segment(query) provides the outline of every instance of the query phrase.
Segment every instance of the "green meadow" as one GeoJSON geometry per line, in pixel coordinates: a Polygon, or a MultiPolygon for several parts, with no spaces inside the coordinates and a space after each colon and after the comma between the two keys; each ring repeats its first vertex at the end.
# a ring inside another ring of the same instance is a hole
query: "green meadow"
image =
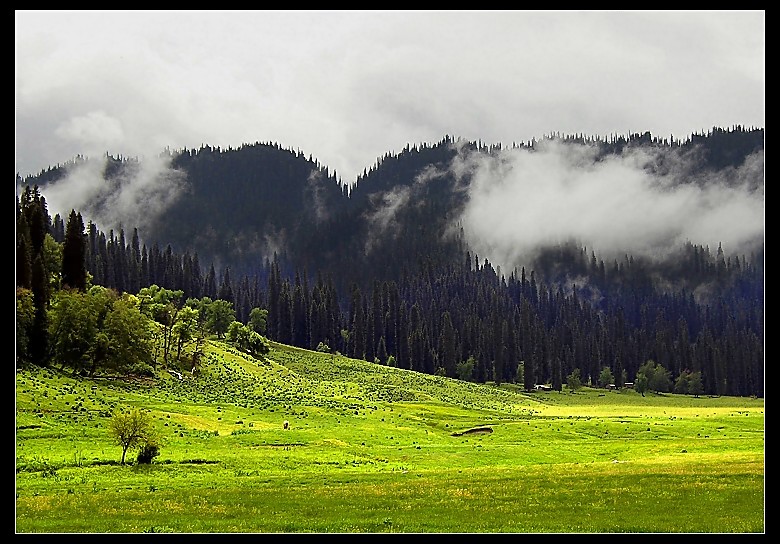
{"type": "Polygon", "coordinates": [[[159,368],[155,378],[77,377],[56,368],[19,370],[16,374],[16,533],[763,533],[765,529],[765,399],[676,395],[590,389],[526,393],[514,385],[475,384],[274,344],[265,360],[256,360],[221,342],[209,342],[199,375],[176,375],[159,368]],[[113,413],[135,408],[148,412],[164,442],[152,464],[137,464],[135,450],[128,451],[126,465],[120,465],[122,448],[113,442],[108,428],[113,413]]]}

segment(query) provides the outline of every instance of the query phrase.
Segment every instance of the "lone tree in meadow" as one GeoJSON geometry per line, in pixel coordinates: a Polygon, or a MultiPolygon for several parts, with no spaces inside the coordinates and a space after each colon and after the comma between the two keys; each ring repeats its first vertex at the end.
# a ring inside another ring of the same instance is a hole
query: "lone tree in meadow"
{"type": "Polygon", "coordinates": [[[134,447],[147,448],[151,445],[156,448],[156,439],[150,416],[145,412],[136,409],[129,412],[119,412],[115,413],[110,422],[110,430],[115,442],[122,447],[122,453],[121,464],[124,465],[126,454],[129,449],[134,447]]]}

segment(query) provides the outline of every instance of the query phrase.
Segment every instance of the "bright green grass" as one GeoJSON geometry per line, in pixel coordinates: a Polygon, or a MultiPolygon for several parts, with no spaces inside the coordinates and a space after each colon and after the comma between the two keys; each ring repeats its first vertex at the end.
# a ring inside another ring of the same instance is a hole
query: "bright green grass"
{"type": "Polygon", "coordinates": [[[231,533],[525,532],[530,533],[761,533],[765,530],[764,399],[662,395],[582,389],[578,392],[523,393],[515,387],[472,384],[276,345],[266,361],[256,361],[222,344],[211,343],[201,375],[180,381],[163,370],[155,383],[106,379],[76,380],[56,370],[27,370],[16,373],[16,531],[22,533],[103,533],[126,532],[231,533]],[[160,455],[150,467],[134,465],[135,452],[128,452],[129,465],[120,466],[121,448],[112,443],[107,431],[111,412],[130,406],[148,410],[165,439],[160,455]],[[493,433],[452,434],[489,425],[493,433]]]}

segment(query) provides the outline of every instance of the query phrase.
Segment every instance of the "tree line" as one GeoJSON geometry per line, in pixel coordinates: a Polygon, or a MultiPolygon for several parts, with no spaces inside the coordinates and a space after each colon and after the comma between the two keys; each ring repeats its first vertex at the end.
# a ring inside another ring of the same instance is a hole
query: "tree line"
{"type": "MultiPolygon", "coordinates": [[[[460,260],[443,263],[441,259],[420,259],[417,268],[400,267],[399,280],[379,279],[340,290],[331,274],[318,271],[310,278],[307,269],[286,271],[277,255],[267,260],[252,273],[233,278],[230,267],[203,269],[196,254],[174,252],[171,246],[146,248],[135,229],[128,242],[123,231],[103,233],[91,222],[85,225],[74,209],[66,220],[48,217],[45,200],[37,188],[26,188],[17,203],[17,288],[17,329],[17,357],[43,365],[52,355],[52,320],[60,319],[50,293],[57,293],[57,306],[69,296],[106,297],[94,285],[116,292],[114,329],[125,329],[122,299],[133,293],[132,303],[162,326],[162,360],[181,353],[180,342],[196,340],[199,330],[228,337],[250,351],[263,352],[262,337],[305,348],[336,352],[373,362],[478,382],[517,382],[529,390],[541,382],[560,390],[574,373],[586,384],[603,385],[604,375],[612,375],[616,388],[636,380],[649,360],[669,372],[669,385],[661,388],[683,390],[694,376],[703,394],[763,396],[764,376],[763,323],[763,255],[726,257],[724,250],[685,244],[679,260],[697,276],[690,286],[712,285],[712,296],[698,299],[682,282],[676,290],[662,290],[655,286],[653,264],[628,255],[609,264],[584,248],[553,247],[551,260],[588,279],[583,285],[543,280],[534,270],[512,270],[508,275],[463,247],[460,260]],[[82,292],[89,278],[90,294],[62,295],[70,287],[82,292]],[[193,309],[201,317],[184,319],[193,309]]],[[[554,270],[545,270],[546,278],[554,278],[554,270]]]]}

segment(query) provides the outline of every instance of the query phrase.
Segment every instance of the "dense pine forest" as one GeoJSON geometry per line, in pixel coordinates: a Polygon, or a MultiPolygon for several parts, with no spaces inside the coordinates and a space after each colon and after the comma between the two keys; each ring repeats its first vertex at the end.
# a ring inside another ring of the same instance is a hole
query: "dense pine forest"
{"type": "MultiPolygon", "coordinates": [[[[142,166],[140,160],[107,156],[101,179],[107,188],[64,216],[50,213],[45,195],[88,159],[81,159],[17,180],[16,210],[17,364],[50,364],[52,359],[50,314],[54,294],[64,289],[87,290],[91,284],[135,295],[153,286],[181,293],[179,306],[189,300],[227,301],[239,323],[249,324],[254,309],[267,311],[263,332],[270,339],[301,347],[338,352],[368,361],[476,382],[517,382],[530,391],[539,383],[559,390],[574,376],[593,386],[623,386],[636,380],[649,361],[663,370],[654,390],[687,393],[693,376],[701,380],[701,393],[715,395],[764,396],[764,243],[747,253],[688,241],[660,261],[641,255],[604,256],[575,241],[546,246],[525,264],[506,271],[476,251],[459,217],[468,199],[463,180],[448,167],[463,151],[495,157],[504,147],[445,138],[436,144],[410,145],[397,154],[385,154],[350,185],[304,153],[260,142],[235,149],[203,148],[164,153],[169,166],[157,182],[178,189],[163,212],[139,219],[139,224],[105,228],[87,217],[107,217],[115,195],[142,166]]],[[[699,184],[707,172],[732,172],[764,147],[764,130],[736,127],[695,134],[686,140],[658,139],[648,133],[597,139],[580,135],[549,135],[558,142],[596,146],[598,160],[632,149],[668,150],[697,160],[684,179],[699,184]]],[[[664,174],[676,165],[660,159],[645,167],[664,174]]],[[[537,141],[513,145],[534,151],[537,141]]],[[[763,191],[763,174],[754,182],[763,191]]]]}

